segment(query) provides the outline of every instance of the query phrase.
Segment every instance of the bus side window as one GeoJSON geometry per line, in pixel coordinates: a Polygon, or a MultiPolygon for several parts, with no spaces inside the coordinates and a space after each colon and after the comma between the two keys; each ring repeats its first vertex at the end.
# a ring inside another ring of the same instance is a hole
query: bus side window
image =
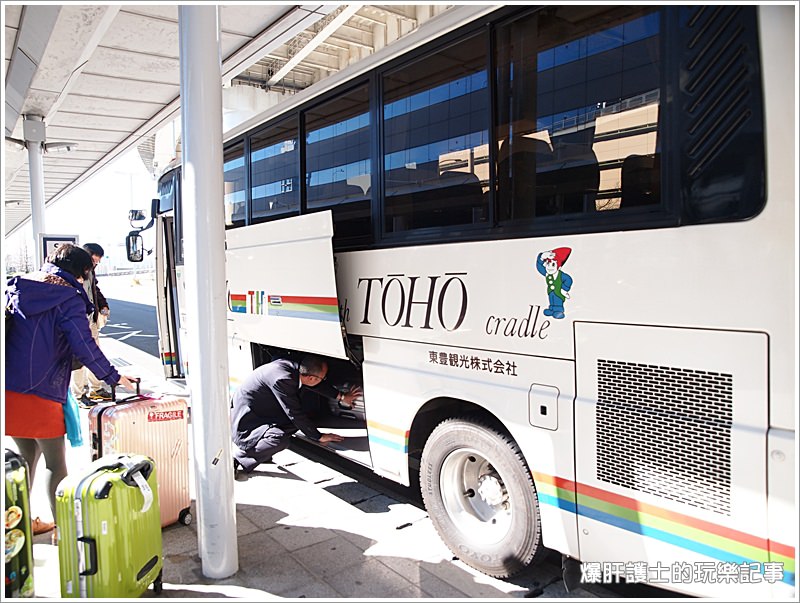
{"type": "Polygon", "coordinates": [[[245,176],[244,143],[240,142],[225,149],[224,154],[224,195],[223,199],[224,207],[225,224],[226,228],[230,227],[243,226],[246,220],[246,199],[245,176]]]}
{"type": "Polygon", "coordinates": [[[620,207],[625,208],[646,205],[656,204],[660,202],[660,187],[661,183],[660,168],[660,153],[642,155],[631,155],[625,158],[622,165],[621,184],[621,200],[620,207]]]}
{"type": "Polygon", "coordinates": [[[250,174],[250,190],[251,216],[254,223],[299,213],[300,203],[299,177],[297,170],[299,163],[297,120],[294,115],[276,124],[270,124],[251,137],[249,164],[250,174]]]}

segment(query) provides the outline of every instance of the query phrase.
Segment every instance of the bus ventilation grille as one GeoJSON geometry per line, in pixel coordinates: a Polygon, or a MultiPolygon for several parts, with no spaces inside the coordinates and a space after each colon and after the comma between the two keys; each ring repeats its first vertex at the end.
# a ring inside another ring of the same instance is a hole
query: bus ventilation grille
{"type": "Polygon", "coordinates": [[[733,375],[699,370],[598,359],[597,450],[597,479],[608,483],[668,499],[721,514],[730,515],[731,467],[731,427],[733,415],[733,375]]]}

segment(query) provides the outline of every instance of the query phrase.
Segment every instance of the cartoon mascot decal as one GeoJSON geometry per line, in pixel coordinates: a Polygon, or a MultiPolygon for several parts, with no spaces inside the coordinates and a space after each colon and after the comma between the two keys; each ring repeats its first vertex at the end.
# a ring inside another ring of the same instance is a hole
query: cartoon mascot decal
{"type": "Polygon", "coordinates": [[[564,307],[564,300],[570,297],[569,292],[573,283],[572,277],[560,269],[571,254],[571,248],[562,247],[540,253],[537,258],[536,265],[538,272],[545,277],[549,302],[549,307],[543,311],[544,315],[551,316],[556,319],[561,319],[565,318],[564,307]]]}

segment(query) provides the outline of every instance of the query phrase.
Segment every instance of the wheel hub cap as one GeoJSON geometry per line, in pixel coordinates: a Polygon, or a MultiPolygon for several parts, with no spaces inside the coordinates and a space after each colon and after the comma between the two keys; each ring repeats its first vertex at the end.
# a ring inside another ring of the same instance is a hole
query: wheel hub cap
{"type": "Polygon", "coordinates": [[[478,493],[485,502],[491,506],[497,506],[503,503],[506,497],[505,489],[499,479],[494,475],[482,475],[478,481],[478,493]]]}

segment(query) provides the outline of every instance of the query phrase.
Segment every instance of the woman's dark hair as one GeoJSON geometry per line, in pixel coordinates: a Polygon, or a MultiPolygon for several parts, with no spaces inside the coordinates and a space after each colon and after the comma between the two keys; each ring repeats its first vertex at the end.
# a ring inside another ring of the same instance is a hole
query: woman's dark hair
{"type": "Polygon", "coordinates": [[[45,260],[78,278],[86,278],[94,265],[92,258],[87,251],[70,243],[64,243],[55,249],[45,260]]]}
{"type": "Polygon", "coordinates": [[[104,249],[99,244],[95,243],[87,243],[83,245],[83,249],[87,251],[91,255],[96,255],[101,258],[104,256],[104,249]]]}

